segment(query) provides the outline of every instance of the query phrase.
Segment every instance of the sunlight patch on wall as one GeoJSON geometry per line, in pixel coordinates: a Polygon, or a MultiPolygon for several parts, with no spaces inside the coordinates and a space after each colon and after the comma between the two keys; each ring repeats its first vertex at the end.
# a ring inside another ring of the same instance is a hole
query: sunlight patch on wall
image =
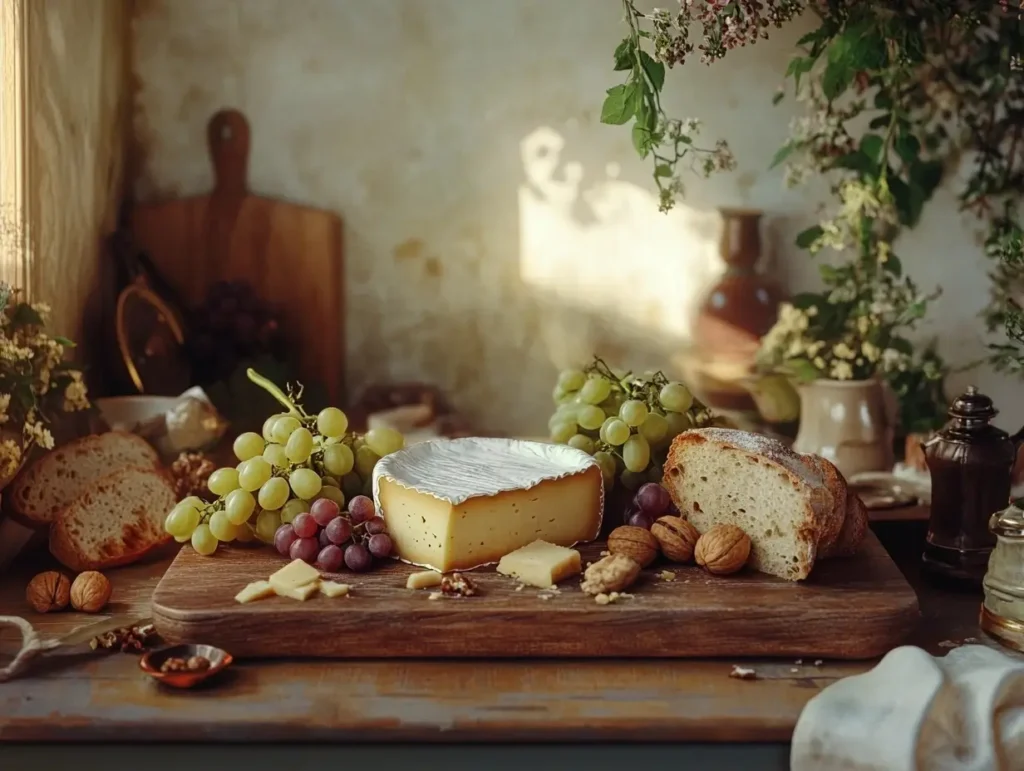
{"type": "Polygon", "coordinates": [[[545,321],[540,326],[551,362],[560,367],[579,363],[595,351],[628,367],[663,366],[677,362],[691,336],[696,307],[707,287],[720,275],[722,268],[717,245],[720,229],[719,215],[680,205],[667,214],[659,213],[656,195],[649,190],[616,178],[618,169],[611,163],[595,182],[585,181],[584,169],[576,163],[562,161],[565,139],[551,127],[540,127],[521,141],[521,155],[526,180],[519,188],[520,277],[526,286],[536,294],[545,321]]]}

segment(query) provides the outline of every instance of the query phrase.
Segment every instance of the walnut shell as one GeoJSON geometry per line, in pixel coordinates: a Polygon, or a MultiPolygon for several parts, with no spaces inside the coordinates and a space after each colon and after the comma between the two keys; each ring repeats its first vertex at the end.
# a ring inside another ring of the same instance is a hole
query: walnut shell
{"type": "Polygon", "coordinates": [[[746,563],[750,553],[751,543],[749,536],[737,526],[725,524],[714,525],[697,540],[694,552],[696,563],[712,574],[723,575],[734,573],[740,570],[746,563]]]}
{"type": "Polygon", "coordinates": [[[615,528],[609,535],[607,541],[608,551],[612,554],[620,554],[632,559],[643,567],[649,566],[656,558],[658,554],[658,542],[649,530],[639,527],[627,525],[615,528]]]}
{"type": "Polygon", "coordinates": [[[39,574],[32,578],[26,589],[26,600],[37,612],[42,613],[61,610],[67,607],[70,597],[71,582],[68,577],[57,571],[49,571],[39,574]]]}
{"type": "Polygon", "coordinates": [[[633,583],[639,575],[641,568],[640,564],[623,554],[610,554],[589,566],[586,571],[581,586],[583,593],[591,595],[596,595],[622,591],[633,583]]]}
{"type": "Polygon", "coordinates": [[[662,554],[672,562],[683,563],[688,562],[693,559],[695,546],[700,536],[699,531],[688,521],[678,516],[663,516],[656,521],[651,529],[651,533],[659,544],[662,554]]]}
{"type": "Polygon", "coordinates": [[[86,571],[77,576],[70,588],[70,600],[72,605],[76,610],[88,613],[96,613],[103,609],[109,601],[112,591],[111,583],[103,574],[96,571],[86,571]]]}

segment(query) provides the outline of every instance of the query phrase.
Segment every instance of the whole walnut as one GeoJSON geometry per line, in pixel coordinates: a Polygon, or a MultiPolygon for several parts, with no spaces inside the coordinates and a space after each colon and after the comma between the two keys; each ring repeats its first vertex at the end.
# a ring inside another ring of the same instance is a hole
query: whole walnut
{"type": "Polygon", "coordinates": [[[26,591],[26,598],[28,602],[37,612],[42,613],[61,610],[67,607],[70,597],[71,583],[68,577],[57,571],[48,571],[37,575],[29,582],[26,591]]]}
{"type": "Polygon", "coordinates": [[[718,524],[706,531],[697,541],[694,552],[696,563],[712,574],[723,575],[737,572],[746,564],[751,548],[751,542],[749,536],[737,526],[725,524],[718,524]]]}
{"type": "Polygon", "coordinates": [[[612,554],[620,554],[632,559],[643,567],[649,566],[656,558],[658,554],[658,542],[649,530],[641,527],[626,525],[615,528],[609,535],[607,541],[608,551],[612,554]]]}
{"type": "Polygon", "coordinates": [[[659,544],[662,554],[670,561],[680,563],[688,562],[693,559],[695,546],[700,536],[699,531],[688,521],[678,516],[663,516],[652,525],[651,533],[659,544]]]}
{"type": "Polygon", "coordinates": [[[85,571],[77,576],[71,586],[70,595],[71,604],[78,611],[89,613],[96,613],[103,609],[109,601],[112,591],[111,583],[103,574],[96,571],[85,571]]]}

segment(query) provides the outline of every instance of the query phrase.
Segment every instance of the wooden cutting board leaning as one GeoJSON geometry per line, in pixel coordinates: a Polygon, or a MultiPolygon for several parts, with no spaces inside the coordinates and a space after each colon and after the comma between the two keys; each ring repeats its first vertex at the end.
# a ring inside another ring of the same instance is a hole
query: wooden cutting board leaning
{"type": "Polygon", "coordinates": [[[342,220],[332,212],[251,194],[247,185],[250,132],[247,118],[238,110],[221,110],[208,123],[208,142],[215,178],[214,189],[208,194],[177,200],[140,204],[132,212],[132,229],[140,247],[149,255],[156,269],[187,305],[196,306],[205,301],[209,289],[220,280],[243,280],[249,282],[259,297],[281,312],[301,379],[321,384],[332,403],[343,403],[344,373],[344,294],[342,220]]]}

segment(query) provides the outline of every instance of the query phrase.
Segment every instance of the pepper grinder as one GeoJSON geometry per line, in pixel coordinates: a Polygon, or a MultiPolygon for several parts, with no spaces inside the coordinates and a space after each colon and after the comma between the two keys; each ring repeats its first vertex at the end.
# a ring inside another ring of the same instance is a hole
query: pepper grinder
{"type": "Polygon", "coordinates": [[[983,585],[985,595],[980,617],[980,626],[988,634],[1007,647],[1024,652],[1024,510],[1019,505],[1024,502],[1019,500],[1011,503],[1007,508],[992,515],[989,526],[996,539],[996,545],[992,552],[983,585]]]}
{"type": "Polygon", "coordinates": [[[924,568],[935,577],[974,587],[981,585],[996,539],[989,527],[990,516],[1006,507],[1010,496],[1011,474],[1019,444],[1024,437],[1024,430],[1013,437],[990,423],[997,413],[991,399],[971,386],[951,404],[948,414],[951,420],[938,434],[924,444],[924,453],[931,477],[931,498],[929,527],[923,554],[924,568]]]}

